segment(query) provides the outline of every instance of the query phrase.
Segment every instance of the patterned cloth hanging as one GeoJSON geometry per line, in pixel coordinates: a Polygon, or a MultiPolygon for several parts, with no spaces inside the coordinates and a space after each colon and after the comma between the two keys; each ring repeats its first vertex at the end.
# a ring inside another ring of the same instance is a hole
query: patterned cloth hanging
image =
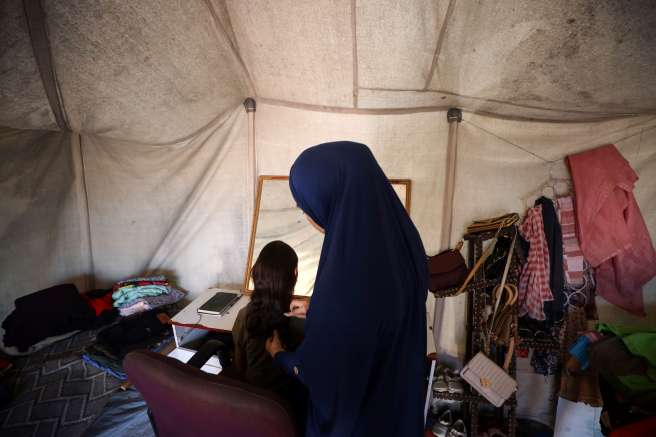
{"type": "Polygon", "coordinates": [[[562,229],[563,249],[563,263],[565,278],[567,285],[578,287],[584,285],[585,259],[576,234],[576,218],[574,208],[574,202],[571,196],[556,198],[558,217],[562,229]]]}
{"type": "Polygon", "coordinates": [[[550,268],[549,253],[545,235],[542,214],[542,207],[539,205],[528,210],[526,217],[519,229],[521,235],[530,245],[527,261],[523,268],[518,285],[519,293],[519,316],[527,315],[536,320],[545,320],[544,302],[554,300],[549,284],[549,276],[550,268]]]}

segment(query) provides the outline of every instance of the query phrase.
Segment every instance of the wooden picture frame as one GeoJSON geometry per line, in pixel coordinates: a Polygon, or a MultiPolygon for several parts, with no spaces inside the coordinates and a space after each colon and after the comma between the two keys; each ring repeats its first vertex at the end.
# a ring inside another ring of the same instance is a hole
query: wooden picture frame
{"type": "MultiPolygon", "coordinates": [[[[254,248],[262,196],[262,192],[265,181],[270,180],[283,180],[288,181],[289,177],[280,175],[262,175],[258,177],[258,185],[257,189],[250,234],[246,266],[244,276],[242,291],[245,295],[249,295],[253,292],[249,288],[250,271],[252,267],[254,248]]],[[[409,179],[390,179],[391,185],[401,185],[405,186],[405,209],[410,215],[411,207],[411,195],[412,181],[409,179]]],[[[300,296],[302,298],[309,296],[300,296]]]]}

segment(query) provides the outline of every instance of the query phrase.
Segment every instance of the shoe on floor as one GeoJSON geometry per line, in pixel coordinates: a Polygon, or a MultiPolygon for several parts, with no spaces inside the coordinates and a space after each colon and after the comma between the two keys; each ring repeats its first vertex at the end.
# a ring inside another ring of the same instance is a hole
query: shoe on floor
{"type": "Polygon", "coordinates": [[[440,393],[444,393],[448,392],[448,385],[444,374],[439,374],[436,379],[432,386],[432,391],[440,393]]]}
{"type": "Polygon", "coordinates": [[[451,410],[446,409],[440,416],[437,422],[433,425],[432,430],[433,435],[440,437],[446,437],[453,422],[453,418],[451,410]]]}
{"type": "Polygon", "coordinates": [[[458,419],[453,424],[446,435],[446,437],[465,437],[467,436],[467,432],[466,427],[463,421],[464,420],[458,419]]]}

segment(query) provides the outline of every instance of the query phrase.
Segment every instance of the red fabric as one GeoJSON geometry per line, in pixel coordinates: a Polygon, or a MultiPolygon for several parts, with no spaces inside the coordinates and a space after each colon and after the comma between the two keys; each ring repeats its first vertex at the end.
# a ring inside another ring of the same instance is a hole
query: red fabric
{"type": "Polygon", "coordinates": [[[648,419],[619,428],[615,430],[611,433],[609,437],[646,437],[650,435],[656,435],[656,416],[648,419]]]}
{"type": "Polygon", "coordinates": [[[544,302],[554,300],[549,284],[549,273],[550,269],[549,252],[545,234],[542,216],[542,207],[540,205],[529,209],[523,222],[519,228],[519,232],[525,240],[530,243],[529,253],[521,274],[518,286],[519,296],[519,316],[527,315],[536,320],[545,320],[544,307],[544,302]]]}
{"type": "Polygon", "coordinates": [[[100,316],[103,312],[107,310],[111,310],[113,307],[112,293],[107,293],[101,297],[92,299],[86,296],[87,295],[82,295],[83,298],[92,309],[94,309],[96,316],[100,316]]]}
{"type": "Polygon", "coordinates": [[[526,348],[520,347],[515,349],[515,353],[517,357],[522,358],[528,358],[529,356],[529,348],[526,348]]]}
{"type": "Polygon", "coordinates": [[[580,244],[585,257],[596,269],[597,293],[610,302],[636,315],[645,315],[642,291],[643,285],[656,275],[656,254],[648,231],[633,193],[634,184],[639,178],[614,145],[607,145],[593,150],[569,156],[567,159],[572,176],[575,191],[577,227],[580,244]]]}

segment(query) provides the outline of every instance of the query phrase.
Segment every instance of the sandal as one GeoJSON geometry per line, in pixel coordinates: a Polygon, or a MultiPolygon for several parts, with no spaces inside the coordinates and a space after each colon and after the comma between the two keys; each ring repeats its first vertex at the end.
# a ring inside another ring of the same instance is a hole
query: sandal
{"type": "Polygon", "coordinates": [[[460,394],[464,393],[464,387],[462,379],[458,373],[448,368],[445,372],[445,377],[447,388],[448,393],[456,394],[460,394]]]}
{"type": "Polygon", "coordinates": [[[437,422],[433,426],[431,430],[434,436],[441,437],[446,437],[453,423],[453,418],[451,410],[446,409],[440,416],[437,422]]]}
{"type": "Polygon", "coordinates": [[[489,436],[490,437],[507,437],[500,429],[496,428],[492,428],[488,430],[489,436]]]}
{"type": "Polygon", "coordinates": [[[448,386],[444,374],[440,373],[441,374],[437,375],[435,380],[432,386],[432,390],[435,392],[440,393],[444,393],[448,392],[448,386]]]}
{"type": "Polygon", "coordinates": [[[464,421],[460,419],[458,419],[449,430],[446,436],[447,437],[467,437],[467,430],[464,421]]]}

